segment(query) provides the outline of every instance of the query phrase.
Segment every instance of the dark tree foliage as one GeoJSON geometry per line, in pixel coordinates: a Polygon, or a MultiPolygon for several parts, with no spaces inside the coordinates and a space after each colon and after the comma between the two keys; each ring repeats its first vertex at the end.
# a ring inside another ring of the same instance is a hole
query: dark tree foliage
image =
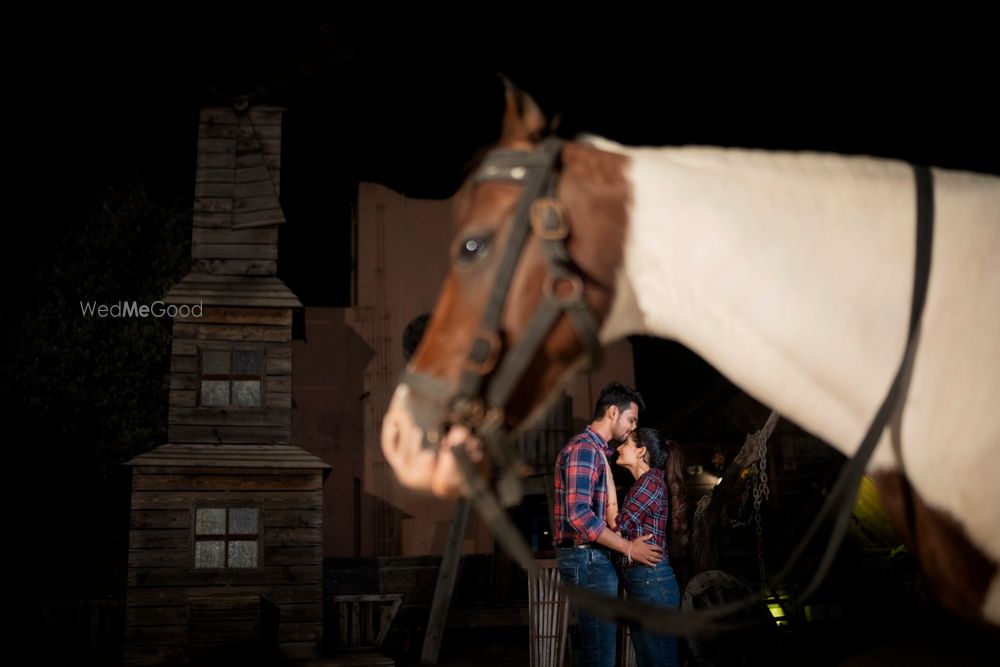
{"type": "Polygon", "coordinates": [[[30,273],[30,289],[19,311],[3,315],[3,405],[12,412],[7,425],[24,460],[17,463],[32,482],[21,518],[33,540],[29,567],[43,568],[48,564],[71,579],[70,585],[61,577],[48,579],[64,595],[92,596],[105,590],[101,577],[111,563],[128,555],[122,540],[127,531],[129,473],[123,462],[166,441],[171,322],[168,317],[102,317],[84,312],[84,304],[107,305],[130,302],[148,306],[162,298],[189,267],[190,210],[169,210],[151,200],[143,184],[137,181],[122,187],[105,189],[94,196],[88,210],[60,228],[59,238],[51,240],[51,256],[30,273]],[[89,572],[85,562],[92,559],[105,564],[89,572]],[[60,555],[65,562],[54,566],[60,555]]]}

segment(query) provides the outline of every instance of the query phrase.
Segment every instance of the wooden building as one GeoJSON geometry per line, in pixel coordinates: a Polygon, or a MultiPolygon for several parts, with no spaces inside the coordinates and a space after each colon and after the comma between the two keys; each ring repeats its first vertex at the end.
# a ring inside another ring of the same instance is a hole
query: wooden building
{"type": "Polygon", "coordinates": [[[285,221],[279,202],[281,109],[273,107],[205,109],[201,114],[192,245],[193,269],[164,299],[174,314],[167,444],[130,460],[133,473],[126,615],[125,661],[126,665],[271,661],[319,656],[322,644],[323,484],[331,466],[312,454],[290,444],[292,399],[292,314],[302,304],[276,276],[277,226],[285,221]]]}

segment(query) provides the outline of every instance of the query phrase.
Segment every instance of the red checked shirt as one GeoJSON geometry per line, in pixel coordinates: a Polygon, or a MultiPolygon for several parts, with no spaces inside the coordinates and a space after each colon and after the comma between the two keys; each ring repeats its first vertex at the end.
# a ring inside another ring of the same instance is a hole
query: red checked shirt
{"type": "Polygon", "coordinates": [[[560,452],[557,458],[554,477],[555,495],[554,520],[554,542],[557,546],[565,540],[571,540],[576,544],[594,542],[607,526],[604,519],[607,500],[606,458],[611,453],[605,440],[588,426],[584,431],[573,438],[560,452]]]}
{"type": "MultiPolygon", "coordinates": [[[[660,469],[650,469],[640,477],[630,489],[625,498],[618,519],[620,533],[625,539],[632,540],[642,535],[652,534],[653,538],[647,543],[657,545],[663,549],[663,555],[667,555],[666,539],[667,535],[668,509],[664,471],[660,469]]],[[[624,567],[630,566],[623,555],[619,560],[624,567]]],[[[634,561],[633,565],[640,564],[634,561]]]]}

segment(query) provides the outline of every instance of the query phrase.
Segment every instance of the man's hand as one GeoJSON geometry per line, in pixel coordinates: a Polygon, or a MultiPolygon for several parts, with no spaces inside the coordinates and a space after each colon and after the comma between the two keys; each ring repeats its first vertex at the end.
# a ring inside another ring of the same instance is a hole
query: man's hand
{"type": "Polygon", "coordinates": [[[649,566],[654,566],[662,560],[662,549],[654,544],[649,544],[649,540],[654,536],[651,534],[647,534],[639,537],[632,541],[629,554],[632,560],[636,561],[649,566]]]}

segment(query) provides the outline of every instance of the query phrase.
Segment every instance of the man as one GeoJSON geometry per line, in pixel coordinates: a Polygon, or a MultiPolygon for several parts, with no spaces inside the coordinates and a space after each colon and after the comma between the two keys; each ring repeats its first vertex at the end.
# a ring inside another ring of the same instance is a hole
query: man
{"type": "MultiPolygon", "coordinates": [[[[568,584],[602,593],[613,598],[617,597],[618,582],[610,551],[617,551],[643,564],[654,565],[661,560],[662,549],[646,543],[653,535],[643,535],[632,541],[626,540],[608,526],[608,521],[614,522],[614,512],[608,513],[609,504],[617,504],[607,456],[613,453],[608,441],[623,441],[638,425],[638,415],[645,403],[638,392],[618,382],[612,382],[603,389],[596,403],[592,423],[565,446],[558,455],[555,470],[554,538],[558,568],[563,581],[568,584]]],[[[577,608],[581,650],[576,653],[578,666],[611,667],[615,662],[616,628],[614,623],[577,608]]]]}

